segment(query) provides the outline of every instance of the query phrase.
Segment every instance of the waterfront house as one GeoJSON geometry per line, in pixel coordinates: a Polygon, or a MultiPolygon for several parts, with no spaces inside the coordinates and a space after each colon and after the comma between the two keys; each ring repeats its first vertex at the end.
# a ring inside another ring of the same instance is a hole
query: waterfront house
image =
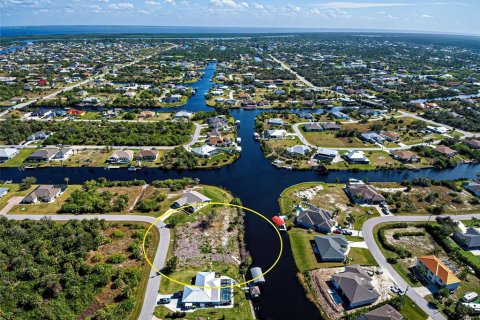
{"type": "Polygon", "coordinates": [[[144,149],[146,150],[141,150],[137,153],[136,158],[138,161],[142,161],[153,162],[157,160],[158,156],[158,150],[148,149],[144,149]]]}
{"type": "Polygon", "coordinates": [[[402,162],[407,163],[412,163],[419,162],[420,160],[420,158],[414,153],[410,151],[406,150],[398,150],[396,151],[392,151],[391,154],[393,158],[402,162]]]}
{"type": "Polygon", "coordinates": [[[350,117],[346,114],[339,111],[332,111],[334,112],[330,112],[330,114],[333,118],[340,119],[348,120],[349,118],[350,117]]]}
{"type": "Polygon", "coordinates": [[[0,198],[1,198],[7,194],[9,190],[9,188],[0,188],[0,198]]]}
{"type": "Polygon", "coordinates": [[[318,123],[309,123],[304,125],[303,126],[303,130],[306,132],[318,132],[323,131],[322,125],[321,127],[318,123]]]}
{"type": "Polygon", "coordinates": [[[53,160],[59,150],[56,148],[46,148],[44,149],[40,149],[29,155],[26,159],[27,162],[47,162],[53,160]]]}
{"type": "Polygon", "coordinates": [[[19,153],[19,150],[15,148],[1,148],[0,151],[0,163],[6,162],[15,156],[19,153]]]}
{"type": "Polygon", "coordinates": [[[28,195],[21,202],[27,204],[32,204],[40,202],[45,202],[47,203],[52,202],[59,196],[65,192],[67,188],[67,185],[41,185],[36,188],[28,195]]]}
{"type": "Polygon", "coordinates": [[[308,229],[313,229],[318,232],[324,233],[326,234],[331,232],[334,228],[336,223],[333,219],[333,212],[329,211],[312,205],[307,209],[300,211],[298,215],[295,219],[296,226],[301,227],[308,229]]]}
{"type": "Polygon", "coordinates": [[[73,156],[74,150],[71,148],[70,148],[64,147],[66,148],[61,148],[57,149],[57,153],[54,155],[53,160],[67,160],[72,154],[73,156]]]}
{"type": "Polygon", "coordinates": [[[172,208],[176,209],[177,208],[189,206],[186,210],[192,213],[199,209],[201,207],[206,203],[211,202],[211,199],[196,191],[189,191],[184,194],[181,198],[177,200],[173,203],[172,208]]]}
{"type": "Polygon", "coordinates": [[[338,151],[329,149],[325,149],[321,148],[323,149],[317,149],[315,154],[313,157],[315,160],[320,161],[327,161],[331,162],[333,159],[337,157],[338,153],[338,151]]]}
{"type": "Polygon", "coordinates": [[[188,120],[194,115],[192,114],[194,113],[183,110],[176,113],[175,112],[174,119],[180,120],[183,119],[188,120]]]}
{"type": "Polygon", "coordinates": [[[107,161],[110,163],[123,164],[127,164],[131,162],[133,160],[134,156],[134,152],[130,150],[115,150],[110,156],[107,161]]]}
{"type": "Polygon", "coordinates": [[[354,151],[350,151],[343,156],[346,161],[353,164],[368,164],[370,161],[365,155],[363,151],[353,150],[354,151]]]}
{"type": "Polygon", "coordinates": [[[372,284],[372,279],[362,267],[357,265],[346,266],[344,272],[333,275],[331,282],[345,300],[347,308],[354,308],[374,303],[380,296],[372,284]]]}
{"type": "Polygon", "coordinates": [[[233,285],[235,281],[229,277],[225,276],[219,276],[218,278],[214,272],[197,272],[195,279],[195,286],[184,286],[181,298],[181,306],[186,309],[205,308],[209,308],[221,306],[229,306],[233,305],[233,285]]]}
{"type": "Polygon", "coordinates": [[[458,153],[457,151],[450,148],[446,146],[440,145],[437,146],[433,149],[438,153],[442,154],[448,157],[454,157],[458,153]]]}
{"type": "Polygon", "coordinates": [[[467,229],[465,233],[458,231],[454,234],[453,238],[458,244],[464,248],[469,250],[474,249],[480,249],[480,231],[475,228],[471,227],[467,229]]]}
{"type": "Polygon", "coordinates": [[[287,152],[293,155],[307,156],[308,154],[311,150],[309,147],[302,145],[297,145],[287,148],[287,152]]]}
{"type": "Polygon", "coordinates": [[[385,140],[392,142],[398,142],[399,138],[399,135],[397,133],[388,131],[381,131],[380,134],[385,140]]]}
{"type": "Polygon", "coordinates": [[[216,136],[211,136],[206,139],[206,143],[211,146],[218,146],[216,147],[223,146],[227,146],[229,143],[229,139],[220,135],[216,136]]]}
{"type": "Polygon", "coordinates": [[[455,274],[439,259],[435,256],[432,255],[428,256],[417,257],[417,268],[423,269],[425,279],[431,283],[437,285],[441,287],[445,287],[451,291],[457,289],[461,282],[455,274]]]}
{"type": "Polygon", "coordinates": [[[403,320],[404,318],[396,309],[389,304],[386,304],[382,306],[370,311],[359,317],[354,320],[403,320]]]}
{"type": "Polygon", "coordinates": [[[339,130],[341,129],[340,125],[338,125],[335,123],[323,123],[322,126],[323,129],[326,130],[339,130]]]}
{"type": "Polygon", "coordinates": [[[440,127],[430,126],[430,125],[426,127],[427,130],[434,133],[442,134],[446,134],[448,131],[449,130],[445,127],[440,127]]]}
{"type": "Polygon", "coordinates": [[[227,119],[223,117],[212,117],[207,120],[210,130],[211,129],[225,130],[229,128],[227,119]]]}
{"type": "Polygon", "coordinates": [[[212,146],[205,144],[205,145],[198,147],[192,148],[191,151],[194,155],[207,158],[207,157],[211,157],[219,153],[220,153],[221,150],[213,146],[212,146]]]}
{"type": "Polygon", "coordinates": [[[346,184],[345,191],[353,203],[362,204],[379,204],[384,202],[385,198],[376,190],[372,186],[367,184],[360,180],[351,180],[346,184]]]}
{"type": "Polygon", "coordinates": [[[480,149],[480,140],[475,139],[471,139],[469,140],[465,140],[464,143],[465,144],[474,149],[480,149]]]}
{"type": "Polygon", "coordinates": [[[265,137],[273,139],[282,139],[286,137],[287,131],[282,129],[276,129],[274,130],[266,130],[264,134],[265,137]]]}
{"type": "Polygon", "coordinates": [[[347,256],[349,248],[348,242],[343,235],[336,235],[332,236],[314,236],[314,251],[319,255],[321,262],[343,262],[347,256]]]}
{"type": "Polygon", "coordinates": [[[462,186],[473,194],[478,197],[480,197],[480,183],[477,181],[466,181],[468,182],[463,182],[462,186]]]}
{"type": "Polygon", "coordinates": [[[278,118],[272,118],[268,120],[268,124],[272,126],[283,126],[285,124],[283,120],[284,119],[278,118]]]}

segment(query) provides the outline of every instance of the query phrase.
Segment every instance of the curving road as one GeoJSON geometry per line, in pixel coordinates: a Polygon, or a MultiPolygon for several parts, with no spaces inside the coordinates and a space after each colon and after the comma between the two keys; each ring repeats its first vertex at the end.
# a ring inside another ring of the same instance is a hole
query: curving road
{"type": "MultiPolygon", "coordinates": [[[[5,215],[7,218],[15,220],[26,220],[24,219],[39,220],[46,218],[58,221],[66,221],[74,219],[81,220],[103,219],[107,221],[128,222],[137,222],[154,223],[156,218],[148,216],[126,215],[16,215],[5,215]]],[[[157,304],[158,291],[160,286],[161,276],[157,275],[156,271],[152,268],[149,275],[149,279],[146,290],[142,308],[138,320],[152,320],[154,310],[157,304]]],[[[154,257],[153,264],[160,271],[164,266],[170,241],[170,232],[163,221],[159,221],[155,225],[160,235],[160,241],[154,257]]]]}
{"type": "MultiPolygon", "coordinates": [[[[373,229],[379,224],[387,222],[416,222],[429,221],[433,216],[382,216],[367,220],[362,227],[362,233],[368,248],[381,268],[393,279],[402,290],[406,291],[406,295],[410,298],[424,311],[434,320],[446,320],[445,316],[434,309],[427,302],[417,291],[410,287],[407,282],[403,279],[387,261],[385,257],[382,253],[374,238],[373,229]]],[[[468,215],[456,215],[451,217],[457,220],[468,220],[473,217],[480,218],[480,214],[472,214],[468,215]]]]}

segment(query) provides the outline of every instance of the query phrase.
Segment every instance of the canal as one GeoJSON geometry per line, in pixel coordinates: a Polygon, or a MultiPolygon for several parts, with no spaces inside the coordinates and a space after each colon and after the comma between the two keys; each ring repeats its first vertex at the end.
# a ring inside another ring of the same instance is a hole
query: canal
{"type": "MultiPolygon", "coordinates": [[[[276,168],[265,159],[257,142],[253,141],[254,118],[261,110],[232,110],[232,115],[242,122],[237,132],[242,139],[242,156],[232,164],[217,170],[167,171],[156,168],[147,168],[134,172],[121,169],[107,171],[102,168],[45,168],[21,171],[16,168],[0,168],[0,179],[18,181],[27,176],[36,176],[38,183],[63,183],[65,177],[70,177],[70,183],[82,183],[87,180],[103,177],[113,180],[143,179],[148,182],[158,179],[189,177],[200,179],[201,183],[224,187],[240,198],[245,206],[253,209],[268,217],[275,215],[279,212],[278,198],[283,190],[292,185],[307,181],[344,182],[351,178],[356,178],[371,181],[399,181],[421,177],[436,179],[474,178],[480,167],[479,165],[462,164],[452,169],[444,170],[426,169],[415,171],[362,171],[358,172],[338,171],[323,173],[312,171],[295,171],[276,168]]],[[[255,307],[259,319],[321,319],[314,305],[305,298],[305,294],[297,279],[297,271],[289,244],[288,235],[283,234],[284,248],[282,257],[277,265],[266,277],[265,290],[259,302],[255,307]]],[[[272,264],[278,254],[279,246],[277,236],[269,225],[254,215],[247,214],[245,219],[246,229],[246,242],[253,259],[253,266],[260,266],[264,271],[272,264]]],[[[215,70],[215,64],[210,64],[205,70],[205,75],[199,82],[188,85],[197,88],[197,94],[191,98],[184,107],[173,109],[165,109],[165,111],[176,111],[185,109],[191,111],[211,110],[205,106],[204,95],[213,84],[210,80],[215,70]]]]}

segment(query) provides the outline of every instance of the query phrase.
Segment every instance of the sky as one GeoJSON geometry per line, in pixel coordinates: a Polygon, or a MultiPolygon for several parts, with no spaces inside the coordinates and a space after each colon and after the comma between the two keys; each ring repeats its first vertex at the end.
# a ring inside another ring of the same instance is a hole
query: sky
{"type": "Polygon", "coordinates": [[[0,0],[0,23],[4,26],[39,25],[127,25],[172,26],[237,27],[323,28],[368,29],[422,31],[480,35],[480,0],[412,0],[402,1],[398,0],[336,1],[314,0],[295,1],[291,0],[134,0],[0,0]]]}

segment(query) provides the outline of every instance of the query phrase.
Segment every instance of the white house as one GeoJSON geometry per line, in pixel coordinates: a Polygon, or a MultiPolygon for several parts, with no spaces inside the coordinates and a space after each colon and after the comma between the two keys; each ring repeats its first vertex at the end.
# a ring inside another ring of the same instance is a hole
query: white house
{"type": "Polygon", "coordinates": [[[15,148],[4,148],[0,149],[0,163],[3,162],[7,161],[14,157],[14,156],[18,154],[19,150],[15,148]]]}
{"type": "Polygon", "coordinates": [[[349,152],[344,155],[345,160],[346,160],[350,163],[355,163],[368,164],[369,162],[369,160],[365,155],[363,151],[354,150],[349,152]]]}
{"type": "Polygon", "coordinates": [[[302,145],[297,145],[287,148],[287,152],[288,152],[291,154],[296,154],[304,156],[308,154],[309,153],[311,149],[309,147],[302,145]]]}
{"type": "Polygon", "coordinates": [[[108,162],[113,163],[125,164],[129,163],[133,160],[134,154],[134,152],[130,150],[116,150],[118,151],[114,151],[108,159],[108,162]]]}
{"type": "Polygon", "coordinates": [[[7,194],[9,190],[9,188],[0,188],[0,198],[1,198],[7,194]]]}
{"type": "Polygon", "coordinates": [[[217,148],[209,145],[202,145],[204,146],[193,148],[192,147],[191,152],[196,155],[202,157],[210,157],[215,155],[219,153],[221,151],[217,148]]]}
{"type": "Polygon", "coordinates": [[[287,131],[283,129],[276,129],[274,130],[266,130],[265,132],[265,136],[269,138],[277,139],[281,139],[285,137],[287,133],[287,131]]]}
{"type": "Polygon", "coordinates": [[[445,127],[443,127],[427,126],[427,130],[428,130],[435,133],[442,134],[446,134],[448,131],[449,130],[445,127]]]}
{"type": "Polygon", "coordinates": [[[203,308],[223,306],[224,307],[233,306],[233,285],[235,281],[229,277],[225,276],[216,277],[215,272],[197,272],[195,280],[195,287],[191,286],[184,286],[181,301],[181,305],[186,309],[203,308]]]}

